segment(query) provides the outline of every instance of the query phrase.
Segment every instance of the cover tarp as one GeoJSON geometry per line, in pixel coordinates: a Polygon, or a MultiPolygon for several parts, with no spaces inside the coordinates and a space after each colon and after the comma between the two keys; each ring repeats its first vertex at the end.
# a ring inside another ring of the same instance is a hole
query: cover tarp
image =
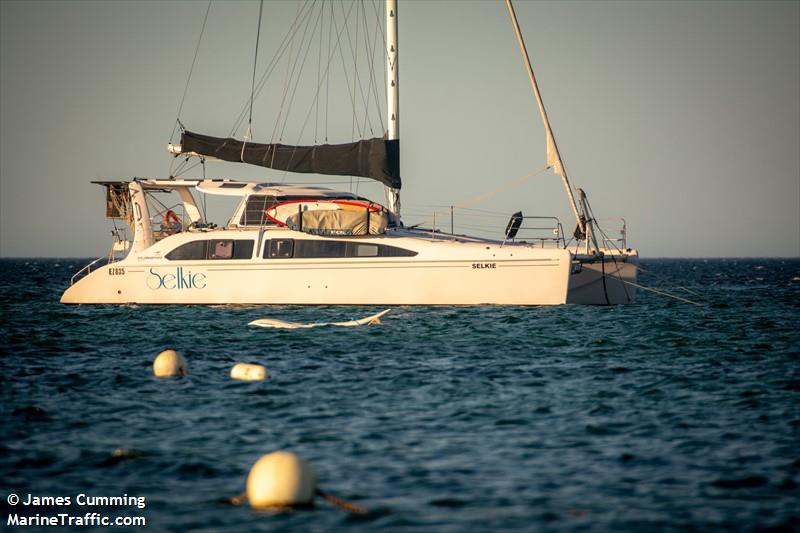
{"type": "Polygon", "coordinates": [[[232,138],[220,138],[184,131],[181,140],[181,149],[182,153],[191,152],[233,162],[242,162],[274,169],[292,172],[365,177],[374,179],[389,187],[400,189],[401,185],[399,162],[399,140],[386,140],[378,138],[367,139],[345,144],[330,144],[311,146],[298,146],[279,144],[246,143],[232,138]]]}
{"type": "Polygon", "coordinates": [[[333,236],[343,236],[376,235],[385,233],[388,223],[388,215],[384,212],[368,212],[366,209],[362,211],[340,210],[315,210],[302,212],[302,221],[299,212],[287,218],[286,223],[289,228],[316,235],[333,236]],[[369,223],[369,230],[367,233],[367,223],[369,223]]]}

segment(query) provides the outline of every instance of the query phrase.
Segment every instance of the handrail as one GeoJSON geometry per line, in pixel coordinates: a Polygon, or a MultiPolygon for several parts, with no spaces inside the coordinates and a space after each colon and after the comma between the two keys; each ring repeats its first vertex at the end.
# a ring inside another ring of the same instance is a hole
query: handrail
{"type": "Polygon", "coordinates": [[[538,220],[549,220],[554,225],[544,226],[530,226],[520,225],[516,236],[510,241],[515,242],[518,240],[524,243],[528,240],[539,241],[543,248],[546,241],[552,241],[564,247],[566,246],[562,224],[557,217],[547,216],[521,216],[523,223],[527,220],[535,221],[538,220]],[[526,237],[519,234],[525,230],[532,231],[551,231],[554,237],[542,236],[530,236],[526,237]]]}
{"type": "MultiPolygon", "coordinates": [[[[496,238],[498,231],[498,221],[502,219],[504,224],[508,219],[508,215],[497,212],[447,206],[427,206],[431,207],[446,207],[441,210],[435,209],[431,212],[426,210],[418,210],[413,218],[424,218],[421,222],[410,225],[409,229],[417,228],[429,234],[431,239],[456,239],[464,236],[464,230],[477,237],[496,238]]],[[[518,231],[523,233],[522,237],[518,236],[510,241],[535,241],[543,247],[546,242],[553,242],[562,247],[566,246],[564,230],[562,225],[557,217],[549,216],[523,216],[522,220],[529,224],[521,226],[518,231]],[[529,235],[536,232],[548,232],[554,235],[529,235]],[[549,221],[548,224],[537,223],[537,221],[549,221]],[[526,237],[523,232],[529,232],[526,237]]],[[[502,236],[502,225],[499,232],[502,236]]]]}
{"type": "Polygon", "coordinates": [[[106,255],[99,257],[83,267],[83,268],[71,277],[70,285],[74,285],[78,280],[90,274],[94,265],[99,261],[104,260],[104,259],[108,261],[110,258],[106,255]],[[83,274],[84,270],[87,273],[83,274]]]}
{"type": "Polygon", "coordinates": [[[621,217],[603,217],[595,220],[596,223],[601,222],[613,221],[619,224],[618,231],[620,236],[617,238],[611,238],[598,226],[603,237],[602,242],[605,244],[609,244],[617,249],[617,242],[620,246],[618,248],[622,250],[627,249],[627,223],[625,218],[621,217]]]}

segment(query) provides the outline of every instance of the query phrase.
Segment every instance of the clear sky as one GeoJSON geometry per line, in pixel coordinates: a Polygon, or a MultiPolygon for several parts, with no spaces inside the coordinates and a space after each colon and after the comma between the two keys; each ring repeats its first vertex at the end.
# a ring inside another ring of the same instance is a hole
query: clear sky
{"type": "MultiPolygon", "coordinates": [[[[800,256],[800,2],[759,2],[517,2],[515,6],[566,168],[586,191],[598,217],[625,216],[630,242],[644,256],[800,256]]],[[[89,180],[168,176],[171,160],[166,151],[207,5],[206,1],[104,1],[0,1],[0,256],[100,256],[111,244],[100,189],[89,180]]],[[[420,213],[432,205],[458,205],[545,165],[544,134],[506,11],[502,2],[486,1],[399,1],[403,212],[420,213]]],[[[191,130],[226,136],[250,93],[258,2],[213,2],[181,118],[191,130]]],[[[559,178],[548,171],[475,207],[509,213],[557,215],[570,229],[573,225],[559,178]]],[[[264,8],[258,72],[266,66],[298,11],[296,2],[266,2],[264,8]]],[[[256,141],[270,141],[283,81],[257,99],[253,122],[256,141]]],[[[281,172],[227,163],[209,164],[207,176],[273,181],[285,178],[281,172]]],[[[314,142],[308,136],[293,138],[310,105],[296,103],[285,142],[314,142]]],[[[341,83],[329,89],[330,110],[350,110],[346,85],[341,83]]],[[[353,129],[339,120],[329,142],[348,142],[353,129]]],[[[317,76],[313,53],[305,69],[317,76]]],[[[364,184],[360,193],[378,190],[364,184]]]]}

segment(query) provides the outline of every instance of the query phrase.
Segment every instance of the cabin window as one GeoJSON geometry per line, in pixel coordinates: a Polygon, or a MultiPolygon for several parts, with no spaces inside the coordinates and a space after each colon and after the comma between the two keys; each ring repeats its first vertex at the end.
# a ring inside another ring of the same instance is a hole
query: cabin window
{"type": "Polygon", "coordinates": [[[296,246],[295,257],[312,258],[327,258],[346,257],[346,242],[336,241],[308,240],[298,240],[296,246]]]}
{"type": "Polygon", "coordinates": [[[235,240],[234,245],[232,259],[251,259],[253,254],[254,240],[235,240]]]}
{"type": "Polygon", "coordinates": [[[293,257],[294,241],[291,239],[274,239],[267,241],[268,245],[265,247],[264,258],[289,258],[293,257]]]}
{"type": "Polygon", "coordinates": [[[250,259],[252,255],[254,240],[233,240],[229,239],[221,240],[211,239],[208,245],[208,259],[218,260],[219,259],[250,259]]]}
{"type": "Polygon", "coordinates": [[[254,245],[254,240],[212,239],[210,240],[199,240],[186,243],[174,249],[165,256],[168,260],[198,260],[251,259],[254,245]]]}
{"type": "Polygon", "coordinates": [[[264,253],[264,258],[342,258],[365,257],[409,257],[417,255],[417,252],[397,247],[379,244],[332,240],[316,240],[304,239],[300,240],[282,239],[273,239],[265,242],[264,253]]]}
{"type": "Polygon", "coordinates": [[[385,245],[378,245],[379,251],[378,256],[383,257],[411,257],[416,256],[418,252],[398,247],[385,245]]]}
{"type": "Polygon", "coordinates": [[[209,248],[208,250],[210,259],[229,259],[232,257],[233,249],[233,240],[213,240],[209,242],[209,248]]]}
{"type": "Polygon", "coordinates": [[[206,258],[207,240],[198,240],[196,241],[188,242],[174,249],[165,256],[169,260],[203,260],[206,258]]]}
{"type": "MultiPolygon", "coordinates": [[[[347,256],[362,257],[377,257],[379,254],[379,246],[374,244],[348,243],[348,244],[351,249],[351,253],[347,256]]],[[[384,248],[388,248],[385,245],[384,248]]]]}

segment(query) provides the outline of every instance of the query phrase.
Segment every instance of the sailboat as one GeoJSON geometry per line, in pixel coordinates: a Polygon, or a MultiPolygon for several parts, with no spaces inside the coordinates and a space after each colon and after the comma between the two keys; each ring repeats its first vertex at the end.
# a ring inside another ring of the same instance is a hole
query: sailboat
{"type": "Polygon", "coordinates": [[[386,206],[354,193],[316,186],[212,179],[139,179],[95,182],[105,188],[107,218],[126,223],[127,228],[116,228],[112,251],[90,263],[74,275],[60,302],[72,304],[248,304],[497,305],[621,304],[634,302],[638,255],[623,239],[611,240],[600,233],[585,194],[579,189],[576,197],[549,122],[511,1],[506,3],[546,132],[547,165],[562,179],[577,227],[570,238],[556,218],[513,215],[497,238],[476,237],[435,227],[405,226],[401,213],[400,128],[397,0],[385,0],[386,130],[383,136],[346,143],[306,146],[254,142],[249,138],[216,137],[182,129],[180,142],[167,146],[174,156],[245,163],[287,172],[360,177],[377,181],[386,189],[386,206]],[[223,228],[207,220],[198,195],[234,196],[239,203],[223,228]],[[526,229],[542,230],[542,221],[549,221],[544,235],[525,237],[526,229]],[[177,198],[175,204],[161,201],[165,193],[177,198]]]}

